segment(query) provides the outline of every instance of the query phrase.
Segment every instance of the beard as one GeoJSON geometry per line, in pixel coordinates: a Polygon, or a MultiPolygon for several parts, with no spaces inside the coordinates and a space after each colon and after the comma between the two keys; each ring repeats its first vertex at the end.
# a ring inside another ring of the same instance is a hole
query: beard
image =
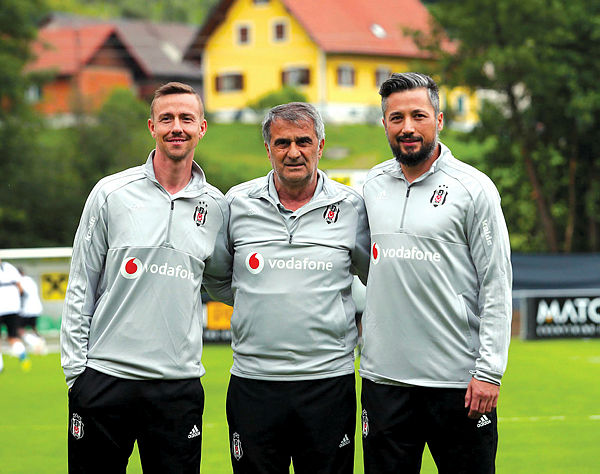
{"type": "Polygon", "coordinates": [[[425,141],[421,138],[422,147],[418,151],[412,152],[403,152],[399,143],[397,142],[401,139],[407,137],[398,137],[395,144],[388,139],[390,146],[395,158],[399,163],[409,167],[417,166],[425,161],[432,156],[436,149],[438,144],[438,136],[437,133],[434,140],[430,142],[425,141]]]}

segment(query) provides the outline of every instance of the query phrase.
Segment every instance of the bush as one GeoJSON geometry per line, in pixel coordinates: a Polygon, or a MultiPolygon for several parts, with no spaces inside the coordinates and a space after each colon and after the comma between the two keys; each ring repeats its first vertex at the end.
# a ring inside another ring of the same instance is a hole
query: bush
{"type": "Polygon", "coordinates": [[[283,88],[267,93],[256,100],[248,104],[248,107],[258,113],[262,113],[266,110],[278,105],[293,102],[306,102],[307,98],[301,91],[289,86],[284,86],[283,88]]]}

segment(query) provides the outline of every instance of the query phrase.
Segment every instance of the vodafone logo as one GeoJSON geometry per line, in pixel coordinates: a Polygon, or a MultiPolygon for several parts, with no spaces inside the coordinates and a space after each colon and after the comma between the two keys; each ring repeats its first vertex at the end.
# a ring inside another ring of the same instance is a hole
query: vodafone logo
{"type": "Polygon", "coordinates": [[[258,274],[263,270],[264,266],[264,258],[260,253],[254,252],[248,255],[246,259],[246,266],[249,271],[253,274],[258,274]]]}
{"type": "Polygon", "coordinates": [[[382,258],[389,259],[399,259],[417,261],[427,261],[437,263],[441,262],[441,254],[437,252],[422,250],[415,246],[411,247],[407,247],[401,246],[397,248],[380,248],[377,243],[373,243],[371,250],[371,260],[373,264],[377,264],[382,258]]]}
{"type": "Polygon", "coordinates": [[[373,264],[377,264],[379,262],[380,258],[380,251],[378,246],[377,243],[373,243],[371,251],[371,259],[373,264]]]}
{"type": "Polygon", "coordinates": [[[147,264],[143,264],[139,258],[130,256],[123,260],[120,268],[120,272],[123,277],[127,279],[138,279],[142,273],[147,273],[160,275],[164,276],[190,280],[194,280],[194,273],[185,268],[181,265],[173,266],[165,262],[161,264],[153,263],[147,264]]]}
{"type": "Polygon", "coordinates": [[[134,279],[138,278],[143,271],[143,264],[138,258],[134,257],[126,257],[123,261],[121,267],[120,272],[122,276],[128,279],[134,279]]]}
{"type": "Polygon", "coordinates": [[[284,259],[280,258],[269,258],[265,259],[259,252],[250,252],[245,260],[246,268],[253,274],[257,274],[264,270],[265,264],[269,269],[276,270],[280,270],[325,271],[329,272],[333,270],[333,263],[329,261],[314,260],[307,257],[301,258],[292,257],[284,259]]]}

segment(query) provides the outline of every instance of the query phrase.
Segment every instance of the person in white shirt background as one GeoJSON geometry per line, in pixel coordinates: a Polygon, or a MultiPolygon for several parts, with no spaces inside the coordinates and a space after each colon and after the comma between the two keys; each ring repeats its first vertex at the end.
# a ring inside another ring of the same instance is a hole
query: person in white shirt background
{"type": "MultiPolygon", "coordinates": [[[[21,295],[23,291],[21,285],[21,276],[18,271],[14,266],[7,262],[0,260],[0,328],[5,325],[7,332],[7,339],[10,346],[10,354],[20,359],[23,369],[28,369],[30,365],[25,346],[20,338],[18,333],[20,322],[21,295]]],[[[2,354],[0,350],[0,372],[4,369],[3,363],[2,354]]]]}
{"type": "Polygon", "coordinates": [[[47,351],[46,341],[39,333],[37,329],[37,322],[43,310],[42,302],[40,298],[38,286],[34,279],[30,276],[25,274],[23,268],[18,268],[21,278],[21,289],[22,287],[19,335],[28,350],[32,353],[45,355],[47,351]]]}

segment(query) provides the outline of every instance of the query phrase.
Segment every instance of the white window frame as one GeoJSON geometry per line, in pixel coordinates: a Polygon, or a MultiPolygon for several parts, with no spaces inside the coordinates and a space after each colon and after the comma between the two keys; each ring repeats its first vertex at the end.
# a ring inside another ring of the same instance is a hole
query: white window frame
{"type": "Polygon", "coordinates": [[[311,83],[311,69],[306,65],[294,65],[292,66],[287,66],[282,69],[282,80],[285,73],[289,74],[293,77],[295,75],[299,75],[302,70],[302,72],[307,71],[308,73],[308,83],[292,82],[288,81],[287,83],[282,81],[282,85],[285,86],[287,85],[293,87],[308,87],[311,83]]]}
{"type": "Polygon", "coordinates": [[[216,94],[242,92],[245,87],[245,77],[243,72],[239,71],[223,71],[214,76],[215,83],[214,85],[216,94]],[[233,76],[237,76],[241,77],[241,88],[223,88],[222,84],[220,88],[216,85],[221,81],[226,81],[230,78],[233,78],[233,76]]]}
{"type": "Polygon", "coordinates": [[[291,30],[290,21],[286,18],[277,18],[272,21],[271,26],[271,38],[272,42],[277,43],[284,43],[290,41],[291,30]],[[277,38],[276,33],[276,29],[278,25],[282,25],[284,28],[284,37],[280,39],[277,38]]]}
{"type": "Polygon", "coordinates": [[[341,87],[351,88],[356,86],[356,68],[351,64],[341,64],[336,67],[336,84],[341,87]],[[351,81],[347,80],[351,77],[351,81]]]}
{"type": "Polygon", "coordinates": [[[381,85],[384,81],[388,79],[392,72],[391,68],[390,68],[386,66],[378,66],[375,70],[375,86],[379,89],[381,85]],[[384,75],[385,73],[386,78],[380,81],[380,75],[384,75]]]}
{"type": "Polygon", "coordinates": [[[31,104],[37,103],[42,100],[42,87],[37,84],[32,84],[26,89],[25,94],[26,101],[31,104]]]}
{"type": "Polygon", "coordinates": [[[240,46],[247,46],[252,44],[253,26],[250,22],[243,22],[241,23],[237,23],[234,28],[234,44],[240,46]],[[247,40],[244,42],[241,41],[241,32],[243,28],[247,28],[247,40]]]}

